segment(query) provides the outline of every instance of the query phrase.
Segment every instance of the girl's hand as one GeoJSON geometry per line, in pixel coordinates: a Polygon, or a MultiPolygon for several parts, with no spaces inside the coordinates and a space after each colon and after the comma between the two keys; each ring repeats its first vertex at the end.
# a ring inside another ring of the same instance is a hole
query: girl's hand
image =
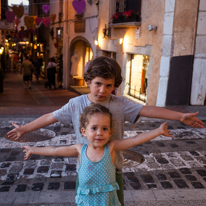
{"type": "Polygon", "coordinates": [[[24,159],[25,160],[26,160],[30,157],[32,153],[31,152],[31,147],[29,146],[24,146],[20,147],[25,150],[22,151],[25,152],[24,159]]]}
{"type": "Polygon", "coordinates": [[[23,127],[13,122],[12,123],[12,124],[15,128],[9,132],[7,133],[7,137],[10,139],[18,140],[23,134],[22,128],[23,127]]]}
{"type": "Polygon", "coordinates": [[[203,124],[204,126],[204,124],[201,120],[196,117],[195,116],[200,112],[195,112],[197,113],[185,113],[183,114],[181,119],[179,120],[182,122],[187,125],[191,126],[195,128],[204,128],[203,124]]]}
{"type": "Polygon", "coordinates": [[[169,130],[168,129],[167,122],[166,122],[162,124],[161,124],[159,128],[160,130],[161,135],[168,136],[168,137],[172,137],[172,135],[171,135],[169,130]]]}

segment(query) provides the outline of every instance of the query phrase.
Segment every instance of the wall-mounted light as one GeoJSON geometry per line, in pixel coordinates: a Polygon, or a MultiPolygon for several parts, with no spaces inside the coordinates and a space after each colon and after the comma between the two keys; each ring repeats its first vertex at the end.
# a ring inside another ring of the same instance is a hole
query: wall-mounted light
{"type": "Polygon", "coordinates": [[[8,39],[5,39],[6,44],[8,41],[8,39]]]}
{"type": "Polygon", "coordinates": [[[111,31],[110,27],[107,27],[105,23],[105,28],[103,30],[104,37],[102,38],[109,37],[111,36],[111,31]]]}
{"type": "Polygon", "coordinates": [[[39,46],[39,44],[36,45],[39,46]]]}
{"type": "Polygon", "coordinates": [[[0,47],[0,56],[3,52],[3,51],[0,47]]]}
{"type": "Polygon", "coordinates": [[[123,38],[119,38],[118,42],[119,40],[119,44],[122,44],[123,42],[123,38]]]}
{"type": "Polygon", "coordinates": [[[98,41],[96,39],[95,41],[95,45],[98,45],[98,41]]]}
{"type": "Polygon", "coordinates": [[[34,49],[37,49],[37,45],[35,43],[34,45],[34,49]]]}
{"type": "Polygon", "coordinates": [[[26,43],[27,44],[29,44],[28,40],[26,43]]]}
{"type": "Polygon", "coordinates": [[[148,25],[148,31],[154,31],[152,30],[156,31],[157,30],[157,26],[152,25],[148,25]]]}

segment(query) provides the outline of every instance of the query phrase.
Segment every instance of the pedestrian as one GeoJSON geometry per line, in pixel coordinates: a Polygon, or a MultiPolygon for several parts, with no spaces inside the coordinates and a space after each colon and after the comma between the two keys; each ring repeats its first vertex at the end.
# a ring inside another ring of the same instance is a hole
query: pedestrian
{"type": "Polygon", "coordinates": [[[29,89],[31,89],[31,77],[33,69],[33,65],[31,61],[29,61],[29,57],[27,55],[26,58],[24,62],[22,63],[21,68],[21,74],[22,72],[22,68],[23,70],[23,81],[25,81],[26,89],[27,89],[29,85],[29,89]]]}
{"type": "MultiPolygon", "coordinates": [[[[84,108],[94,103],[99,103],[104,106],[105,106],[111,111],[114,120],[113,131],[111,138],[112,140],[117,139],[123,139],[124,133],[124,122],[127,121],[134,123],[138,120],[139,116],[152,117],[150,118],[166,119],[180,121],[187,125],[197,128],[204,128],[204,123],[195,116],[199,113],[184,113],[168,110],[164,108],[153,106],[144,106],[133,101],[123,96],[123,97],[116,96],[111,94],[114,89],[119,87],[122,82],[121,69],[118,63],[114,59],[104,56],[100,56],[91,61],[87,70],[84,74],[84,80],[90,88],[90,93],[70,99],[68,103],[58,110],[44,115],[33,121],[25,125],[21,126],[12,122],[12,123],[15,128],[8,133],[8,138],[15,140],[17,140],[24,134],[52,124],[58,121],[64,124],[68,124],[72,122],[74,127],[77,143],[87,143],[87,140],[82,138],[79,129],[79,116],[83,111],[84,108]]],[[[118,197],[122,205],[124,205],[123,196],[123,188],[124,188],[122,172],[123,161],[123,157],[121,153],[117,151],[115,160],[116,172],[116,179],[119,185],[120,189],[118,192],[118,197]]],[[[77,178],[77,184],[78,182],[78,176],[77,178]]]]}
{"type": "Polygon", "coordinates": [[[107,108],[99,104],[93,104],[84,109],[82,114],[79,119],[80,123],[79,129],[83,136],[87,138],[89,144],[76,144],[71,146],[59,147],[37,147],[23,146],[22,148],[25,153],[24,160],[26,160],[33,154],[47,156],[78,156],[80,160],[80,166],[78,171],[79,185],[75,196],[76,205],[96,205],[121,206],[117,196],[117,190],[119,190],[119,186],[116,181],[115,158],[115,153],[118,151],[125,150],[140,144],[147,142],[156,137],[162,135],[172,137],[169,130],[167,130],[166,122],[160,125],[160,127],[149,132],[139,134],[132,138],[128,138],[123,140],[109,140],[112,133],[112,115],[107,108]]]}
{"type": "Polygon", "coordinates": [[[34,62],[34,66],[35,72],[34,71],[36,78],[37,82],[39,79],[39,78],[42,64],[39,57],[36,58],[38,59],[34,62]]]}
{"type": "Polygon", "coordinates": [[[56,89],[55,81],[55,77],[57,64],[56,65],[54,57],[51,57],[49,60],[49,62],[47,66],[47,75],[49,88],[52,89],[52,85],[53,85],[53,89],[56,89]]]}

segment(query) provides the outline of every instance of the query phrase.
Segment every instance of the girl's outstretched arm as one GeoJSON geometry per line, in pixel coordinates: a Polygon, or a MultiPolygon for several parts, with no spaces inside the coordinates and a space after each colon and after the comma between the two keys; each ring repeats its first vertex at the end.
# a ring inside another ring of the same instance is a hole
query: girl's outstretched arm
{"type": "Polygon", "coordinates": [[[151,132],[142,133],[134,137],[122,140],[115,140],[110,142],[113,144],[113,150],[116,151],[125,150],[137,145],[139,145],[143,143],[147,142],[155,138],[160,135],[164,135],[170,137],[172,137],[169,130],[168,129],[167,122],[161,124],[159,128],[149,131],[151,132]]]}
{"type": "Polygon", "coordinates": [[[23,152],[25,153],[24,160],[27,160],[32,154],[36,155],[49,156],[66,156],[70,157],[72,156],[76,156],[80,153],[82,145],[83,144],[76,144],[71,146],[57,147],[52,147],[54,146],[48,147],[36,147],[24,146],[20,148],[24,149],[23,152]]]}
{"type": "Polygon", "coordinates": [[[204,128],[204,122],[203,122],[195,116],[199,113],[198,112],[194,113],[183,113],[175,111],[172,111],[161,107],[151,106],[144,106],[139,113],[140,116],[143,116],[153,118],[165,119],[179,121],[183,122],[183,123],[192,127],[199,128],[204,128]]]}

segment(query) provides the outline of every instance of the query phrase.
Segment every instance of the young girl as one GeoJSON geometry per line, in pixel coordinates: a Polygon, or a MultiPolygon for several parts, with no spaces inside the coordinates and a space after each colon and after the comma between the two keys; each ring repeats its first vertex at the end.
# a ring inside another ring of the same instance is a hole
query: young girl
{"type": "Polygon", "coordinates": [[[27,160],[32,154],[48,156],[78,156],[80,164],[78,171],[79,183],[77,190],[77,194],[75,198],[77,205],[88,205],[121,206],[117,196],[117,191],[119,188],[115,178],[115,151],[125,150],[132,147],[146,142],[160,135],[171,137],[170,131],[167,129],[166,122],[164,123],[158,128],[149,132],[140,134],[132,138],[121,140],[109,140],[112,133],[112,116],[107,108],[99,104],[93,104],[90,106],[85,108],[80,118],[80,131],[84,137],[87,137],[89,144],[77,144],[69,146],[59,147],[47,147],[41,148],[37,147],[23,146],[23,152],[25,152],[24,160],[27,160]]]}

